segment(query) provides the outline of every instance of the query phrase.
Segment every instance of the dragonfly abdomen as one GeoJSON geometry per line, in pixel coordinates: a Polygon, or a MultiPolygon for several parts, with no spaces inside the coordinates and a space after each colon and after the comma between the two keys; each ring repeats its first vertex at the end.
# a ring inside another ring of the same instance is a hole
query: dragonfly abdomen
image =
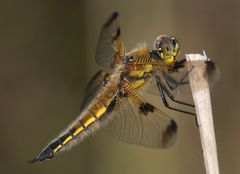
{"type": "Polygon", "coordinates": [[[46,160],[44,159],[49,159],[55,156],[60,152],[70,148],[71,147],[78,142],[83,140],[86,136],[87,137],[95,132],[102,126],[106,125],[109,120],[107,116],[106,115],[106,119],[102,119],[103,116],[108,114],[105,114],[115,95],[115,92],[116,88],[112,88],[114,87],[110,85],[107,87],[103,87],[102,89],[92,102],[90,102],[88,106],[84,109],[82,113],[66,130],[66,131],[53,141],[34,159],[29,162],[31,163],[40,162],[46,160]]]}

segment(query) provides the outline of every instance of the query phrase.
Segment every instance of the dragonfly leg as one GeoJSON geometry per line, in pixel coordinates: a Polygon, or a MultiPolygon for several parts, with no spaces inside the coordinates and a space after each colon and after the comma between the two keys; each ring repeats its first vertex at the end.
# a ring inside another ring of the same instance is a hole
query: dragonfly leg
{"type": "Polygon", "coordinates": [[[163,74],[164,79],[166,82],[169,89],[174,90],[179,86],[182,85],[188,84],[189,82],[190,81],[185,81],[185,79],[181,80],[182,78],[179,80],[178,80],[174,78],[170,75],[169,75],[164,71],[162,71],[162,76],[163,74]]]}
{"type": "Polygon", "coordinates": [[[177,61],[175,61],[173,68],[175,70],[177,70],[181,68],[185,67],[186,60],[184,57],[184,59],[177,61]]]}
{"type": "Polygon", "coordinates": [[[192,71],[193,67],[185,73],[180,79],[181,80],[177,80],[171,76],[166,73],[167,72],[162,71],[163,76],[165,80],[166,81],[168,86],[171,90],[175,90],[176,89],[181,85],[187,84],[189,83],[188,81],[184,81],[188,76],[191,71],[192,71]]]}
{"type": "Polygon", "coordinates": [[[173,102],[174,100],[174,102],[188,106],[194,107],[194,105],[183,102],[175,99],[175,98],[162,83],[159,77],[159,76],[156,75],[156,79],[158,88],[160,93],[161,98],[165,106],[166,107],[172,110],[179,111],[177,112],[185,113],[191,115],[196,116],[196,114],[188,111],[186,111],[172,107],[171,107],[166,99],[165,94],[166,93],[173,102]]]}
{"type": "Polygon", "coordinates": [[[177,103],[191,107],[196,107],[192,104],[191,104],[181,101],[177,99],[176,98],[167,88],[161,81],[159,77],[160,76],[156,76],[157,84],[159,89],[159,86],[161,86],[162,90],[166,93],[171,100],[177,103]]]}

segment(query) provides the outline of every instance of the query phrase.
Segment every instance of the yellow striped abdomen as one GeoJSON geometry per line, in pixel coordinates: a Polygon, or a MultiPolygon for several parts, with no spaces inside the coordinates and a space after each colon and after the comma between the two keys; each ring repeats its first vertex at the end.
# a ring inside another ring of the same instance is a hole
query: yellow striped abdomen
{"type": "Polygon", "coordinates": [[[112,78],[108,84],[102,88],[96,96],[86,107],[82,112],[78,118],[69,126],[64,133],[63,133],[57,138],[50,143],[36,158],[30,161],[30,163],[40,162],[46,159],[49,159],[53,157],[60,152],[70,147],[74,144],[76,144],[77,140],[82,140],[86,137],[93,133],[101,127],[101,125],[107,125],[105,124],[109,121],[108,117],[109,118],[107,114],[105,114],[108,108],[115,97],[116,92],[118,89],[118,83],[114,83],[117,79],[115,78],[120,77],[115,75],[112,78]],[[101,118],[104,117],[104,119],[101,118]]]}
{"type": "Polygon", "coordinates": [[[113,91],[109,91],[105,93],[107,94],[106,95],[102,94],[98,95],[90,105],[91,106],[87,107],[79,119],[77,119],[64,135],[60,137],[59,145],[54,148],[52,152],[56,153],[59,151],[64,150],[63,148],[70,145],[72,141],[76,140],[76,138],[78,138],[82,139],[88,135],[91,134],[101,127],[100,126],[98,120],[104,115],[106,111],[108,106],[112,100],[113,96],[114,98],[114,93],[111,92],[113,91]]]}
{"type": "Polygon", "coordinates": [[[65,146],[68,146],[72,144],[71,142],[77,139],[83,140],[82,139],[90,134],[94,133],[97,129],[99,129],[101,125],[105,125],[107,123],[105,123],[108,119],[104,119],[104,121],[103,122],[102,117],[106,115],[106,118],[109,116],[105,114],[109,106],[114,98],[116,93],[118,89],[119,80],[120,76],[119,74],[115,74],[108,77],[108,82],[98,93],[92,100],[93,101],[87,106],[79,117],[79,118],[75,120],[73,124],[70,126],[61,142],[65,142],[65,144],[62,144],[62,148],[57,149],[57,151],[59,151],[63,150],[65,146]]]}

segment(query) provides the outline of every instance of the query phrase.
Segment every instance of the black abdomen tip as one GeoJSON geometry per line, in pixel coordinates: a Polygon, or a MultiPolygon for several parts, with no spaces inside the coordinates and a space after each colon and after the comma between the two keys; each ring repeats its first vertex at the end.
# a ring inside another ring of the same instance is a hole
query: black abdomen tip
{"type": "Polygon", "coordinates": [[[33,164],[37,162],[39,162],[39,158],[37,157],[27,162],[30,164],[33,164]]]}
{"type": "Polygon", "coordinates": [[[56,141],[54,142],[49,145],[35,158],[27,162],[30,164],[33,164],[39,162],[41,162],[45,160],[53,158],[55,156],[55,152],[54,154],[53,149],[54,149],[60,144],[58,143],[60,142],[56,141]]]}
{"type": "MultiPolygon", "coordinates": [[[[44,150],[44,151],[40,153],[37,157],[27,162],[30,164],[39,163],[45,160],[50,159],[54,157],[54,155],[51,150],[51,152],[48,152],[44,150]]],[[[47,148],[46,150],[48,150],[47,148]]]]}

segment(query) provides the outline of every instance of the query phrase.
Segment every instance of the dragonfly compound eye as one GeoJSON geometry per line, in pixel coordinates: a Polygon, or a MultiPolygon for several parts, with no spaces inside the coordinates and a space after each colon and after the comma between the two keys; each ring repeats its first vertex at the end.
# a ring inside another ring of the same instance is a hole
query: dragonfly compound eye
{"type": "Polygon", "coordinates": [[[174,46],[172,42],[171,38],[164,36],[158,36],[155,41],[155,49],[159,51],[160,57],[163,59],[165,59],[165,55],[166,56],[170,55],[173,51],[174,50],[174,46]],[[161,53],[163,54],[161,57],[161,53]]]}

